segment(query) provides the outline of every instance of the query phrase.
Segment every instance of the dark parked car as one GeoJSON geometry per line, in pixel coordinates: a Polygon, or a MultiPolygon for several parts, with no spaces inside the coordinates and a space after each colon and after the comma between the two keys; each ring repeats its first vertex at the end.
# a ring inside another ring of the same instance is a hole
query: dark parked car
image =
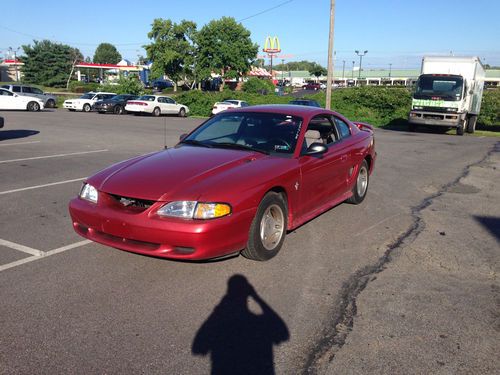
{"type": "Polygon", "coordinates": [[[315,100],[303,99],[296,99],[298,100],[293,100],[289,102],[289,104],[296,105],[300,105],[316,107],[321,107],[319,103],[315,100]]]}
{"type": "Polygon", "coordinates": [[[134,100],[138,98],[138,95],[124,94],[120,94],[122,95],[117,95],[109,99],[101,100],[97,101],[92,108],[96,111],[100,113],[106,113],[108,112],[116,114],[121,114],[126,113],[125,108],[124,110],[126,104],[128,100],[134,100]]]}
{"type": "Polygon", "coordinates": [[[0,116],[0,128],[3,128],[4,126],[4,118],[0,116]]]}
{"type": "Polygon", "coordinates": [[[301,87],[305,90],[314,90],[316,91],[321,89],[321,84],[319,83],[308,83],[304,85],[301,87]]]}
{"type": "Polygon", "coordinates": [[[170,87],[174,87],[174,85],[172,81],[164,80],[154,80],[152,84],[153,89],[158,90],[162,90],[170,87]]]}

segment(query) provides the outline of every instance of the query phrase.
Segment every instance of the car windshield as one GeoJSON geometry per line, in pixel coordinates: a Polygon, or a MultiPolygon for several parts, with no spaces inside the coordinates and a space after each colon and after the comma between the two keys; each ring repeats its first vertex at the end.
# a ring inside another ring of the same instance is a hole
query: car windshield
{"type": "Polygon", "coordinates": [[[315,102],[317,101],[298,100],[293,100],[295,101],[290,101],[289,104],[297,105],[312,106],[316,107],[320,107],[319,103],[315,102]]]}
{"type": "Polygon", "coordinates": [[[84,99],[91,99],[93,98],[95,94],[93,93],[87,93],[83,95],[79,98],[84,99]]]}
{"type": "Polygon", "coordinates": [[[454,76],[424,75],[419,78],[414,95],[414,99],[427,99],[433,97],[439,97],[442,99],[455,101],[460,100],[462,95],[463,81],[462,77],[454,76]]]}
{"type": "Polygon", "coordinates": [[[139,100],[146,101],[155,101],[155,96],[147,95],[146,95],[139,97],[138,101],[139,100]]]}
{"type": "Polygon", "coordinates": [[[248,112],[246,113],[222,113],[208,120],[181,142],[195,146],[201,146],[217,148],[245,149],[274,155],[291,156],[294,151],[302,124],[302,118],[285,114],[269,113],[248,112]]]}

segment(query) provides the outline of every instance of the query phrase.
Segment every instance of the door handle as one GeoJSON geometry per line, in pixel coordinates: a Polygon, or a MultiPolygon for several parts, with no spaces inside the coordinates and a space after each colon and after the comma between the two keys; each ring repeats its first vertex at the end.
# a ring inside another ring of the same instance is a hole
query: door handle
{"type": "Polygon", "coordinates": [[[341,161],[346,161],[347,159],[347,154],[345,154],[341,156],[341,161]]]}

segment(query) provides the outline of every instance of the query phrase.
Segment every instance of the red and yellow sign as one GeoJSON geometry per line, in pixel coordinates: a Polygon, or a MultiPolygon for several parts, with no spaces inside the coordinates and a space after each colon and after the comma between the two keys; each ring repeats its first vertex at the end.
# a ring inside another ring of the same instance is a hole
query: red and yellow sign
{"type": "Polygon", "coordinates": [[[265,52],[269,54],[277,53],[281,52],[280,44],[279,40],[277,36],[272,37],[268,35],[265,41],[263,52],[265,52]]]}

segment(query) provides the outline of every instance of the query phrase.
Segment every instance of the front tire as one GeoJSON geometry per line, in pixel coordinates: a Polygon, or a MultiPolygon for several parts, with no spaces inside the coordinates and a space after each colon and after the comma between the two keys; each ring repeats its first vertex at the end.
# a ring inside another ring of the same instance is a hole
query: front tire
{"type": "Polygon", "coordinates": [[[259,261],[264,261],[272,258],[277,255],[281,248],[285,239],[287,227],[288,213],[287,205],[285,200],[280,193],[270,192],[265,195],[260,204],[251,225],[249,233],[249,238],[245,249],[240,253],[246,258],[259,261]]]}
{"type": "Polygon", "coordinates": [[[124,110],[122,106],[120,105],[116,105],[113,110],[114,114],[121,115],[124,113],[124,110]]]}
{"type": "Polygon", "coordinates": [[[84,104],[82,109],[84,113],[85,112],[89,112],[91,111],[91,107],[90,104],[86,103],[87,104],[84,104]]]}
{"type": "Polygon", "coordinates": [[[35,112],[40,110],[40,105],[36,102],[32,101],[27,104],[27,110],[31,112],[35,112]]]}
{"type": "Polygon", "coordinates": [[[352,204],[360,204],[365,198],[368,190],[369,180],[369,169],[367,161],[363,160],[358,170],[356,179],[356,183],[352,191],[353,195],[346,201],[352,204]]]}
{"type": "Polygon", "coordinates": [[[153,116],[155,117],[159,117],[161,113],[161,112],[160,108],[156,107],[155,107],[152,113],[153,116]]]}

